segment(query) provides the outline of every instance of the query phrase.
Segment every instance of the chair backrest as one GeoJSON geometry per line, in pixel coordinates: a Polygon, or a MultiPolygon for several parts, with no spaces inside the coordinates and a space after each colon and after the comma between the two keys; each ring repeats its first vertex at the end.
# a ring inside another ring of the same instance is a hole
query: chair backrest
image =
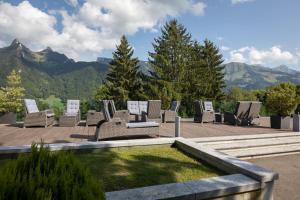
{"type": "Polygon", "coordinates": [[[39,112],[39,110],[37,106],[36,101],[32,99],[24,99],[24,102],[27,114],[28,113],[35,113],[39,112]]]}
{"type": "Polygon", "coordinates": [[[112,115],[113,117],[116,112],[116,108],[114,102],[114,100],[109,100],[109,103],[110,107],[109,107],[111,111],[112,115]]]}
{"type": "Polygon", "coordinates": [[[251,102],[245,101],[240,101],[238,102],[237,102],[235,114],[239,119],[243,119],[248,117],[250,106],[251,102]]]}
{"type": "Polygon", "coordinates": [[[197,116],[198,116],[202,115],[203,111],[203,105],[201,100],[197,100],[194,102],[195,114],[197,116]]]}
{"type": "Polygon", "coordinates": [[[110,121],[111,119],[111,115],[110,115],[108,107],[110,102],[108,101],[110,100],[104,100],[100,101],[102,102],[102,110],[105,121],[110,121]]]}
{"type": "Polygon", "coordinates": [[[180,101],[172,101],[170,110],[173,111],[178,112],[180,104],[180,101]]]}
{"type": "Polygon", "coordinates": [[[213,103],[210,101],[204,101],[204,110],[207,111],[214,111],[213,107],[213,103]]]}
{"type": "Polygon", "coordinates": [[[127,101],[127,109],[130,114],[140,114],[139,107],[139,102],[137,101],[127,101]]]}
{"type": "Polygon", "coordinates": [[[143,112],[147,113],[148,105],[148,101],[140,101],[138,102],[139,106],[139,113],[141,114],[143,112]]]}
{"type": "Polygon", "coordinates": [[[251,103],[250,108],[248,116],[248,118],[253,119],[258,118],[259,116],[261,105],[263,103],[256,101],[252,102],[251,103]]]}
{"type": "Polygon", "coordinates": [[[67,113],[77,113],[79,112],[80,104],[80,100],[67,100],[67,113]]]}
{"type": "Polygon", "coordinates": [[[161,100],[150,100],[148,101],[147,112],[147,117],[150,119],[156,119],[161,117],[161,100]]]}

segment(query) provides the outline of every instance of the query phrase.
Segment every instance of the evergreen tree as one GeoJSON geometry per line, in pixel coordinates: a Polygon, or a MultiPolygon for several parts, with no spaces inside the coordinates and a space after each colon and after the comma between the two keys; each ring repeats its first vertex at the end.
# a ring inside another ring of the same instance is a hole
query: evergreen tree
{"type": "Polygon", "coordinates": [[[103,97],[107,97],[107,99],[113,99],[117,107],[125,107],[127,100],[140,100],[145,98],[143,94],[143,89],[139,71],[138,70],[139,66],[138,65],[139,62],[137,58],[132,58],[134,51],[130,46],[125,36],[122,35],[120,45],[116,46],[116,50],[113,54],[113,59],[110,64],[108,73],[106,79],[105,85],[100,88],[97,96],[103,97]],[[104,92],[106,94],[98,94],[104,92]]]}
{"type": "Polygon", "coordinates": [[[184,71],[189,61],[189,49],[191,45],[191,35],[187,32],[186,28],[175,20],[171,20],[162,28],[162,32],[161,36],[155,39],[153,44],[154,52],[149,52],[149,62],[153,70],[152,76],[157,80],[155,82],[158,88],[158,95],[163,101],[163,105],[169,105],[170,101],[176,98],[180,98],[181,88],[180,84],[183,78],[184,71]]]}
{"type": "Polygon", "coordinates": [[[215,46],[214,43],[208,40],[205,40],[202,49],[201,56],[201,60],[202,58],[205,69],[207,70],[205,76],[208,78],[205,90],[205,94],[206,98],[209,98],[219,100],[223,98],[224,94],[223,90],[225,86],[224,77],[224,71],[223,73],[224,66],[220,65],[223,63],[222,54],[220,54],[218,47],[215,46]]]}
{"type": "Polygon", "coordinates": [[[7,76],[6,85],[5,87],[0,88],[0,112],[18,112],[21,110],[22,106],[22,98],[24,95],[25,90],[21,85],[21,78],[19,73],[18,73],[14,70],[12,70],[11,74],[7,76]]]}

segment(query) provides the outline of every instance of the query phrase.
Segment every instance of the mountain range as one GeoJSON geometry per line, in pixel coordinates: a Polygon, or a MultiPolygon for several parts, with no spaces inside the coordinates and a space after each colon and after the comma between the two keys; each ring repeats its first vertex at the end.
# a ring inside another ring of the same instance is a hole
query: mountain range
{"type": "MultiPolygon", "coordinates": [[[[93,62],[76,62],[63,54],[54,51],[49,47],[44,50],[37,52],[32,51],[16,39],[8,47],[0,48],[0,86],[4,86],[6,77],[14,68],[20,72],[22,79],[22,83],[26,90],[26,96],[31,98],[43,98],[54,95],[63,99],[69,99],[73,98],[80,99],[91,99],[96,89],[102,82],[106,75],[109,63],[112,59],[108,58],[99,58],[93,62]]],[[[300,85],[300,72],[283,65],[274,68],[270,68],[258,65],[250,65],[243,63],[238,63],[232,62],[224,65],[225,79],[228,88],[234,85],[249,89],[259,89],[267,87],[283,81],[290,81],[300,85]]],[[[150,68],[146,61],[139,62],[141,72],[148,73],[150,68]]]]}

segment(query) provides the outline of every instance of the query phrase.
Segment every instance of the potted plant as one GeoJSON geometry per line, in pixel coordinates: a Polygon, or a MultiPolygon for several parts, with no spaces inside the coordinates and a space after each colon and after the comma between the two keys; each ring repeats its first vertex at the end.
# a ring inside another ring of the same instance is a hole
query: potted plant
{"type": "Polygon", "coordinates": [[[22,105],[22,98],[24,95],[24,91],[25,91],[23,87],[21,87],[21,79],[20,74],[13,70],[10,75],[7,76],[6,85],[5,87],[1,87],[0,90],[0,124],[15,124],[16,120],[16,113],[21,111],[22,105]]]}
{"type": "Polygon", "coordinates": [[[296,94],[296,87],[293,83],[285,82],[271,87],[266,91],[266,106],[269,111],[275,115],[270,116],[271,124],[271,128],[284,129],[290,129],[290,116],[296,107],[298,103],[298,98],[296,94]]]}

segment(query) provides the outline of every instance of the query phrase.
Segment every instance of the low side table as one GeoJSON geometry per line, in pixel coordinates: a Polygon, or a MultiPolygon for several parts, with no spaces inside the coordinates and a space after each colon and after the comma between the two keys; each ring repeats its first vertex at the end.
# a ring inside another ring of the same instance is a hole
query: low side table
{"type": "Polygon", "coordinates": [[[223,123],[223,114],[219,113],[215,113],[215,122],[219,123],[223,123]]]}
{"type": "Polygon", "coordinates": [[[94,110],[89,110],[87,114],[86,124],[87,125],[85,126],[96,125],[100,122],[98,121],[104,120],[104,117],[102,112],[98,112],[94,110]]]}
{"type": "Polygon", "coordinates": [[[59,120],[59,126],[64,127],[72,127],[77,125],[77,116],[67,116],[63,115],[65,116],[61,116],[59,120]]]}

